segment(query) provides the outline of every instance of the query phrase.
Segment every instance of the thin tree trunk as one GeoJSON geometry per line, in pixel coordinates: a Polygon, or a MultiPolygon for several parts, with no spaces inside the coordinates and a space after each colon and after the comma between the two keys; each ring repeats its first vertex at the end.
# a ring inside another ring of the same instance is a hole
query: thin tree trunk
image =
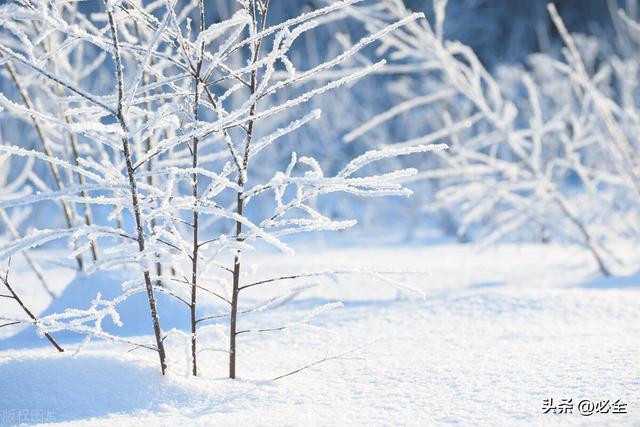
{"type": "Polygon", "coordinates": [[[590,234],[586,228],[570,210],[568,206],[559,197],[555,197],[555,201],[562,211],[581,233],[584,239],[586,244],[594,258],[602,275],[606,277],[611,276],[611,272],[606,266],[590,234]]]}
{"type": "MultiPolygon", "coordinates": [[[[192,279],[190,309],[191,335],[192,374],[196,377],[198,372],[197,365],[197,339],[196,335],[197,329],[196,309],[197,303],[197,279],[198,273],[199,225],[199,215],[197,210],[198,198],[198,178],[195,172],[192,177],[193,181],[194,210],[193,212],[193,241],[192,264],[192,279]]],[[[195,169],[197,162],[197,138],[194,138],[193,151],[193,166],[195,169]]],[[[197,100],[198,83],[197,80],[195,84],[196,100],[197,100]]],[[[195,108],[197,111],[197,104],[195,108]]]]}
{"type": "MultiPolygon", "coordinates": [[[[600,255],[590,234],[587,229],[573,213],[561,197],[557,193],[553,193],[553,199],[563,213],[576,227],[581,233],[586,245],[587,245],[598,265],[600,272],[606,277],[610,276],[611,274],[600,255]]],[[[540,175],[537,170],[517,146],[518,145],[513,144],[508,135],[506,135],[508,141],[514,152],[523,163],[524,165],[534,176],[539,177],[540,175]]]]}
{"type": "MultiPolygon", "coordinates": [[[[141,253],[145,252],[145,242],[136,179],[130,152],[128,136],[123,136],[122,141],[123,149],[131,191],[132,202],[136,226],[138,246],[141,253]]],[[[122,66],[117,31],[113,14],[109,9],[106,0],[104,1],[107,6],[107,14],[112,35],[112,39],[114,46],[114,58],[116,65],[118,101],[116,116],[125,135],[128,135],[128,129],[123,114],[123,106],[124,86],[122,66]]],[[[166,354],[163,341],[159,320],[156,301],[149,271],[146,267],[143,272],[152,321],[161,368],[163,376],[166,371],[166,354]]]]}
{"type": "MultiPolygon", "coordinates": [[[[240,281],[241,263],[240,259],[241,255],[241,251],[237,250],[234,260],[233,277],[233,283],[230,318],[230,336],[229,359],[229,378],[236,379],[236,351],[237,323],[238,301],[239,289],[240,281]]],[[[237,208],[236,210],[239,216],[243,216],[243,196],[241,192],[238,192],[237,197],[237,208]]],[[[236,223],[236,240],[240,241],[240,235],[242,232],[242,223],[238,221],[236,223]]],[[[241,183],[243,179],[239,179],[239,183],[241,183]]]]}
{"type": "MultiPolygon", "coordinates": [[[[229,378],[236,379],[236,362],[237,348],[236,339],[238,334],[237,329],[237,319],[240,285],[241,261],[241,251],[237,250],[234,260],[233,273],[233,283],[230,320],[229,372],[229,378]]],[[[245,176],[248,170],[248,164],[254,128],[254,119],[248,121],[247,132],[242,168],[238,172],[238,184],[241,189],[237,194],[236,201],[236,212],[240,218],[244,215],[244,195],[243,190],[245,183],[245,176]]],[[[261,2],[261,31],[265,30],[269,0],[264,3],[264,6],[261,2]]],[[[257,71],[253,70],[251,73],[250,92],[254,96],[257,86],[257,71]]],[[[254,55],[252,60],[255,65],[259,58],[262,39],[259,39],[254,46],[254,55]]],[[[241,242],[242,225],[241,221],[236,221],[236,241],[241,242]]],[[[253,21],[253,25],[257,28],[256,15],[256,2],[253,0],[251,10],[253,21]]],[[[257,108],[257,100],[251,105],[249,116],[254,118],[257,108]]]]}
{"type": "MultiPolygon", "coordinates": [[[[192,166],[194,170],[192,174],[192,195],[194,199],[193,222],[193,241],[192,264],[192,279],[190,309],[191,333],[192,373],[196,377],[198,372],[197,361],[197,320],[196,316],[197,300],[197,291],[199,238],[198,183],[198,174],[195,170],[198,166],[198,151],[199,137],[194,137],[192,141],[192,166]]],[[[193,116],[196,127],[199,120],[199,92],[200,74],[203,62],[204,50],[204,39],[200,47],[199,58],[194,71],[194,97],[193,116]]],[[[199,28],[201,34],[204,30],[204,22],[205,16],[203,0],[199,0],[200,23],[199,28]]]]}

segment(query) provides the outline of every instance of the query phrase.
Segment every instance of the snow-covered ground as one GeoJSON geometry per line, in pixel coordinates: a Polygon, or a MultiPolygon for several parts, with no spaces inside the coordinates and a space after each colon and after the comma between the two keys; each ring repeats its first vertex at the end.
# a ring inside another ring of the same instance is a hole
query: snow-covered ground
{"type": "MultiPolygon", "coordinates": [[[[56,353],[44,340],[29,339],[27,331],[0,341],[0,424],[61,423],[76,425],[254,425],[585,425],[640,425],[640,277],[594,279],[595,268],[587,252],[575,247],[502,245],[480,252],[467,245],[439,245],[422,247],[300,250],[295,258],[272,255],[252,258],[255,266],[247,280],[300,271],[353,268],[429,270],[431,275],[406,275],[400,279],[426,293],[424,299],[361,275],[283,283],[279,287],[319,283],[284,305],[242,318],[240,329],[279,326],[302,320],[314,307],[341,300],[345,307],[320,314],[308,327],[239,336],[239,380],[226,380],[226,355],[218,350],[200,353],[201,377],[190,378],[186,349],[171,353],[169,375],[160,376],[155,354],[105,342],[93,342],[74,355],[75,344],[68,344],[65,354],[56,353]],[[578,415],[577,403],[583,399],[626,402],[628,414],[578,415]],[[545,398],[574,400],[573,414],[543,414],[542,407],[545,398]],[[342,355],[276,381],[272,379],[321,359],[342,355]]],[[[16,268],[12,283],[40,313],[50,302],[37,296],[29,275],[16,268]]],[[[202,347],[226,348],[226,329],[212,327],[203,339],[202,347]]],[[[56,289],[61,292],[73,275],[65,269],[51,270],[58,282],[56,289]]],[[[246,307],[275,290],[275,285],[247,293],[246,307]]],[[[2,313],[14,313],[11,301],[0,301],[2,313]]],[[[181,348],[182,335],[173,333],[171,348],[181,348]]],[[[91,277],[79,281],[89,286],[91,277]]],[[[2,328],[6,338],[11,328],[2,328]]],[[[170,323],[171,314],[162,315],[170,323]]]]}

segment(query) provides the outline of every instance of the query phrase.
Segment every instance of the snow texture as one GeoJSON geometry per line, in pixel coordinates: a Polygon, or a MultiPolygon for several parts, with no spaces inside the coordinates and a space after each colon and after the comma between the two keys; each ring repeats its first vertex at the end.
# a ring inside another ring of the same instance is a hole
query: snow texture
{"type": "MultiPolygon", "coordinates": [[[[300,252],[295,258],[302,271],[347,265],[352,268],[407,269],[417,264],[431,271],[431,275],[410,280],[427,294],[425,299],[407,299],[392,289],[355,276],[343,277],[309,289],[287,304],[242,318],[242,328],[263,327],[266,319],[274,326],[305,317],[313,307],[342,300],[344,307],[320,314],[312,322],[313,326],[332,330],[306,329],[241,336],[243,351],[240,355],[241,376],[238,381],[224,380],[226,359],[222,353],[204,352],[201,357],[202,377],[189,378],[187,356],[173,353],[167,378],[160,377],[153,354],[140,350],[132,351],[95,341],[74,357],[72,347],[65,353],[56,355],[43,339],[35,349],[7,350],[15,341],[0,341],[0,375],[3,380],[0,414],[11,417],[13,408],[35,408],[43,411],[26,412],[23,422],[63,422],[72,425],[130,425],[135,423],[213,425],[250,424],[271,425],[447,425],[583,425],[586,421],[602,425],[634,425],[638,423],[639,363],[637,358],[640,330],[636,321],[640,313],[640,278],[593,280],[590,275],[597,270],[587,252],[577,247],[504,245],[478,253],[473,246],[443,245],[423,248],[371,249],[326,249],[321,252],[300,252]],[[564,415],[541,414],[542,400],[549,397],[600,400],[618,398],[628,404],[629,414],[596,414],[588,419],[575,413],[564,415]],[[350,350],[355,351],[336,360],[331,360],[274,382],[272,378],[321,359],[350,350]]],[[[256,279],[287,271],[287,265],[276,255],[253,260],[256,279]]],[[[208,336],[205,346],[217,346],[220,337],[208,336]]],[[[75,280],[64,293],[82,291],[75,280]]],[[[127,326],[135,334],[137,326],[127,326]]]]}

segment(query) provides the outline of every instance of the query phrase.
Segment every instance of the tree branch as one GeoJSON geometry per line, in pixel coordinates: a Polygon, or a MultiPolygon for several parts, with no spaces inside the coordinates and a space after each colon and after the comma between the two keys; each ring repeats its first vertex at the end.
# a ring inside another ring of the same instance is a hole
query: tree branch
{"type": "MultiPolygon", "coordinates": [[[[39,322],[38,318],[28,309],[24,303],[16,293],[13,289],[9,282],[9,274],[11,262],[11,258],[9,258],[8,264],[4,278],[2,280],[5,286],[14,299],[25,313],[31,318],[36,326],[39,322]]],[[[60,352],[64,352],[64,350],[53,338],[49,333],[45,332],[44,331],[44,335],[51,344],[60,352]]],[[[7,327],[8,325],[2,325],[7,327]]]]}

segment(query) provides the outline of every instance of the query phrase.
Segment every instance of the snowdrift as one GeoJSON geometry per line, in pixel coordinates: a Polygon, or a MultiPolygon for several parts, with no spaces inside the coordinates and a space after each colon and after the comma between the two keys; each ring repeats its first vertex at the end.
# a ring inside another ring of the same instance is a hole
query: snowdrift
{"type": "MultiPolygon", "coordinates": [[[[69,284],[61,295],[51,303],[40,317],[56,313],[61,313],[68,309],[89,309],[93,300],[100,294],[102,300],[113,299],[122,293],[121,284],[126,281],[132,279],[133,272],[97,272],[90,275],[79,274],[69,284]]],[[[130,297],[116,308],[123,326],[116,325],[110,317],[106,317],[102,324],[104,332],[121,337],[148,335],[152,332],[148,301],[146,293],[139,293],[130,297]]],[[[190,329],[187,306],[171,296],[155,292],[159,310],[161,325],[164,331],[174,328],[184,330],[190,329]]],[[[0,349],[19,348],[24,348],[44,345],[45,343],[33,326],[23,328],[19,333],[0,342],[0,349]]],[[[62,331],[52,334],[61,345],[82,341],[84,335],[69,331],[62,331]]]]}

